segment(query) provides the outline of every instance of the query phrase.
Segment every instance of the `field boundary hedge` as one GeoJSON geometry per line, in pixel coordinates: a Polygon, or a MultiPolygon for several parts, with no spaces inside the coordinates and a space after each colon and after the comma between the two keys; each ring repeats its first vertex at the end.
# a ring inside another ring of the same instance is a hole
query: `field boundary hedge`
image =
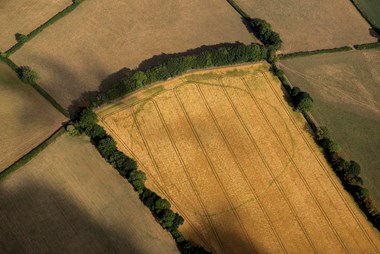
{"type": "Polygon", "coordinates": [[[162,227],[162,228],[170,233],[174,239],[181,253],[209,253],[202,247],[194,244],[186,240],[178,229],[180,225],[184,224],[184,219],[177,213],[172,210],[169,201],[161,197],[156,193],[149,189],[145,186],[146,176],[144,172],[139,170],[136,161],[126,155],[117,149],[116,142],[111,136],[107,134],[103,127],[97,124],[98,120],[97,116],[93,111],[91,106],[78,112],[76,116],[73,116],[71,123],[66,126],[66,130],[73,136],[84,134],[89,136],[93,145],[95,146],[102,157],[114,168],[118,171],[120,175],[130,183],[139,195],[140,199],[146,207],[148,207],[156,220],[162,227]]]}
{"type": "Polygon", "coordinates": [[[7,175],[23,166],[30,161],[40,153],[60,136],[64,133],[65,133],[65,131],[64,127],[61,127],[57,130],[51,135],[41,143],[30,151],[0,173],[0,181],[4,179],[7,175]]]}
{"type": "Polygon", "coordinates": [[[85,0],[73,0],[72,4],[67,7],[55,15],[35,29],[27,35],[18,34],[19,36],[18,42],[9,49],[3,54],[7,57],[8,57],[22,47],[25,43],[29,41],[45,29],[51,25],[71,12],[85,0]]]}
{"type": "Polygon", "coordinates": [[[277,55],[281,59],[288,59],[298,57],[308,56],[322,54],[330,53],[343,52],[355,50],[351,47],[349,46],[344,46],[342,47],[327,49],[323,49],[308,51],[302,51],[293,53],[277,55]]]}
{"type": "MultiPolygon", "coordinates": [[[[352,160],[348,161],[341,157],[338,152],[339,150],[339,146],[329,135],[327,127],[320,127],[308,112],[302,110],[301,112],[314,133],[316,144],[323,149],[325,158],[341,181],[342,184],[346,191],[351,194],[352,197],[375,228],[380,231],[380,213],[370,196],[369,191],[364,186],[363,180],[360,176],[360,165],[356,162],[352,160]]],[[[271,70],[277,76],[294,103],[294,97],[292,94],[296,87],[292,86],[282,70],[273,62],[271,70]]]]}
{"type": "Polygon", "coordinates": [[[377,23],[373,20],[361,9],[359,4],[354,0],[350,0],[351,2],[361,15],[370,25],[375,31],[380,37],[380,28],[377,23]]]}
{"type": "Polygon", "coordinates": [[[380,48],[380,42],[376,42],[374,43],[360,44],[354,45],[354,48],[358,50],[362,50],[371,49],[380,48]]]}
{"type": "MultiPolygon", "coordinates": [[[[47,100],[51,103],[50,104],[66,117],[69,117],[69,115],[68,111],[64,108],[47,92],[40,86],[35,82],[31,82],[27,84],[31,85],[41,96],[42,96],[47,100]]],[[[7,64],[11,69],[15,71],[18,75],[20,78],[20,72],[19,74],[20,67],[16,64],[10,59],[2,55],[0,55],[0,60],[7,64]]]]}

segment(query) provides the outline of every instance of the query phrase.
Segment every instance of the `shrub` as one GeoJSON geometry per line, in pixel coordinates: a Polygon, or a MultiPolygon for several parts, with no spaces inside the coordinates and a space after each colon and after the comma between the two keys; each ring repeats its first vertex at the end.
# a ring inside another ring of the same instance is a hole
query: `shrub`
{"type": "Polygon", "coordinates": [[[68,124],[66,127],[66,131],[72,136],[76,136],[80,135],[79,129],[78,131],[73,124],[68,124]]]}
{"type": "Polygon", "coordinates": [[[16,33],[15,36],[17,42],[21,43],[25,43],[28,39],[28,38],[27,36],[20,33],[16,33]]]}
{"type": "Polygon", "coordinates": [[[35,82],[39,77],[37,73],[29,67],[27,66],[20,66],[18,70],[19,76],[23,82],[31,84],[35,82]]]}
{"type": "Polygon", "coordinates": [[[256,18],[252,18],[249,22],[254,32],[254,33],[260,41],[264,43],[264,45],[270,46],[275,50],[279,49],[281,47],[282,41],[279,34],[278,33],[273,31],[271,26],[269,23],[262,19],[256,18]]]}

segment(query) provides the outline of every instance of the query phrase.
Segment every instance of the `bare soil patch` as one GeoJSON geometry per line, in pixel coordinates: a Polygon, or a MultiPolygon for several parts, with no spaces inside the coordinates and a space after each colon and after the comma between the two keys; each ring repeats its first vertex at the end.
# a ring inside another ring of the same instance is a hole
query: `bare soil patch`
{"type": "Polygon", "coordinates": [[[282,0],[269,1],[263,0],[235,0],[243,10],[253,17],[266,19],[272,25],[274,30],[280,33],[283,42],[282,53],[288,53],[340,47],[350,45],[376,42],[377,40],[371,33],[370,26],[355,8],[349,0],[337,0],[333,1],[327,0],[312,1],[282,0]]]}
{"type": "Polygon", "coordinates": [[[98,90],[103,80],[124,68],[134,69],[143,61],[157,55],[182,52],[205,45],[240,42],[249,43],[255,40],[245,27],[240,17],[230,6],[226,1],[217,0],[205,1],[201,0],[191,1],[164,0],[158,1],[125,1],[121,0],[111,1],[92,0],[83,2],[73,13],[49,27],[45,31],[28,43],[11,57],[17,64],[32,66],[41,76],[40,84],[47,91],[64,107],[71,105],[72,101],[80,98],[83,92],[98,90]]]}
{"type": "Polygon", "coordinates": [[[301,115],[294,113],[286,103],[280,83],[270,74],[267,63],[200,71],[182,76],[137,92],[124,99],[98,109],[102,124],[117,141],[120,149],[137,160],[141,169],[145,171],[148,177],[147,186],[169,199],[173,206],[185,219],[185,224],[180,229],[186,237],[204,246],[215,253],[307,253],[311,252],[330,253],[342,253],[346,251],[372,253],[379,252],[380,239],[378,234],[343,188],[305,128],[305,122],[301,115]]]}
{"type": "Polygon", "coordinates": [[[0,52],[4,52],[16,44],[15,34],[20,33],[25,35],[29,33],[45,22],[59,12],[71,4],[72,0],[2,0],[0,3],[0,13],[1,11],[0,20],[0,52]]]}
{"type": "Polygon", "coordinates": [[[16,171],[0,182],[0,246],[2,251],[8,253],[157,253],[178,253],[174,240],[169,233],[163,230],[153,217],[149,209],[144,206],[129,183],[125,180],[108,164],[104,160],[88,140],[64,134],[47,148],[36,158],[20,169],[16,171]]]}
{"type": "Polygon", "coordinates": [[[0,129],[0,171],[4,170],[14,162],[27,153],[56,131],[66,119],[63,115],[59,112],[45,99],[39,94],[29,85],[22,83],[14,72],[4,63],[0,61],[0,116],[1,120],[0,129]]]}

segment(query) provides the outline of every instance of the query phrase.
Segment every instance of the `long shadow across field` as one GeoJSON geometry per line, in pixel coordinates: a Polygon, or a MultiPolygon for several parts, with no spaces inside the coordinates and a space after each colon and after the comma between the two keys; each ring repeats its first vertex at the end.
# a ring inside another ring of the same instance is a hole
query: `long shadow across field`
{"type": "Polygon", "coordinates": [[[0,248],[2,253],[142,253],[142,248],[138,246],[136,242],[130,241],[128,237],[129,232],[123,235],[118,234],[108,227],[100,224],[96,221],[85,211],[64,194],[45,186],[40,185],[36,183],[25,183],[19,188],[12,188],[12,191],[0,185],[0,248]]]}
{"type": "MultiPolygon", "coordinates": [[[[68,109],[70,113],[75,112],[78,108],[82,107],[87,106],[88,102],[95,99],[99,94],[99,92],[103,92],[108,90],[111,86],[121,81],[130,74],[132,70],[128,68],[124,67],[116,72],[111,74],[101,82],[99,86],[97,91],[90,91],[82,93],[78,99],[73,100],[71,104],[68,109]]],[[[191,55],[198,54],[206,50],[211,50],[229,46],[243,45],[243,43],[237,41],[234,43],[223,43],[212,45],[203,45],[199,47],[187,50],[188,51],[183,52],[168,54],[164,53],[157,55],[152,56],[152,57],[141,62],[135,70],[139,70],[144,71],[152,67],[163,63],[167,60],[171,58],[191,55]]],[[[48,63],[64,71],[65,67],[60,65],[59,63],[48,63]]],[[[100,69],[100,73],[102,72],[100,69]]]]}

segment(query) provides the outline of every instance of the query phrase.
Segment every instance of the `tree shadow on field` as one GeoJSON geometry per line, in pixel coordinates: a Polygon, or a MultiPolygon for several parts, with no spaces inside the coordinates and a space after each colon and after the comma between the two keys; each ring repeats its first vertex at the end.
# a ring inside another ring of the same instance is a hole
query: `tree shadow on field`
{"type": "Polygon", "coordinates": [[[89,214],[76,204],[69,199],[65,194],[41,185],[24,181],[20,187],[12,186],[11,190],[0,184],[0,248],[2,253],[143,253],[144,248],[142,248],[128,238],[129,231],[123,235],[118,234],[110,228],[95,221],[89,214]]]}
{"type": "Polygon", "coordinates": [[[369,34],[373,37],[377,38],[378,42],[380,42],[380,29],[369,28],[369,34]]]}
{"type": "Polygon", "coordinates": [[[233,43],[222,43],[211,45],[205,45],[182,52],[169,54],[163,53],[155,55],[148,59],[142,61],[138,66],[138,67],[132,70],[128,68],[124,67],[116,72],[111,74],[101,82],[99,86],[97,91],[91,91],[83,92],[79,98],[72,101],[68,109],[71,114],[75,112],[78,108],[82,107],[86,107],[92,100],[96,100],[96,98],[99,94],[108,90],[112,86],[118,83],[133,72],[141,70],[141,71],[145,71],[150,68],[163,63],[171,58],[178,57],[187,56],[191,55],[198,54],[206,50],[211,50],[229,46],[243,45],[243,43],[237,41],[233,43]]]}

